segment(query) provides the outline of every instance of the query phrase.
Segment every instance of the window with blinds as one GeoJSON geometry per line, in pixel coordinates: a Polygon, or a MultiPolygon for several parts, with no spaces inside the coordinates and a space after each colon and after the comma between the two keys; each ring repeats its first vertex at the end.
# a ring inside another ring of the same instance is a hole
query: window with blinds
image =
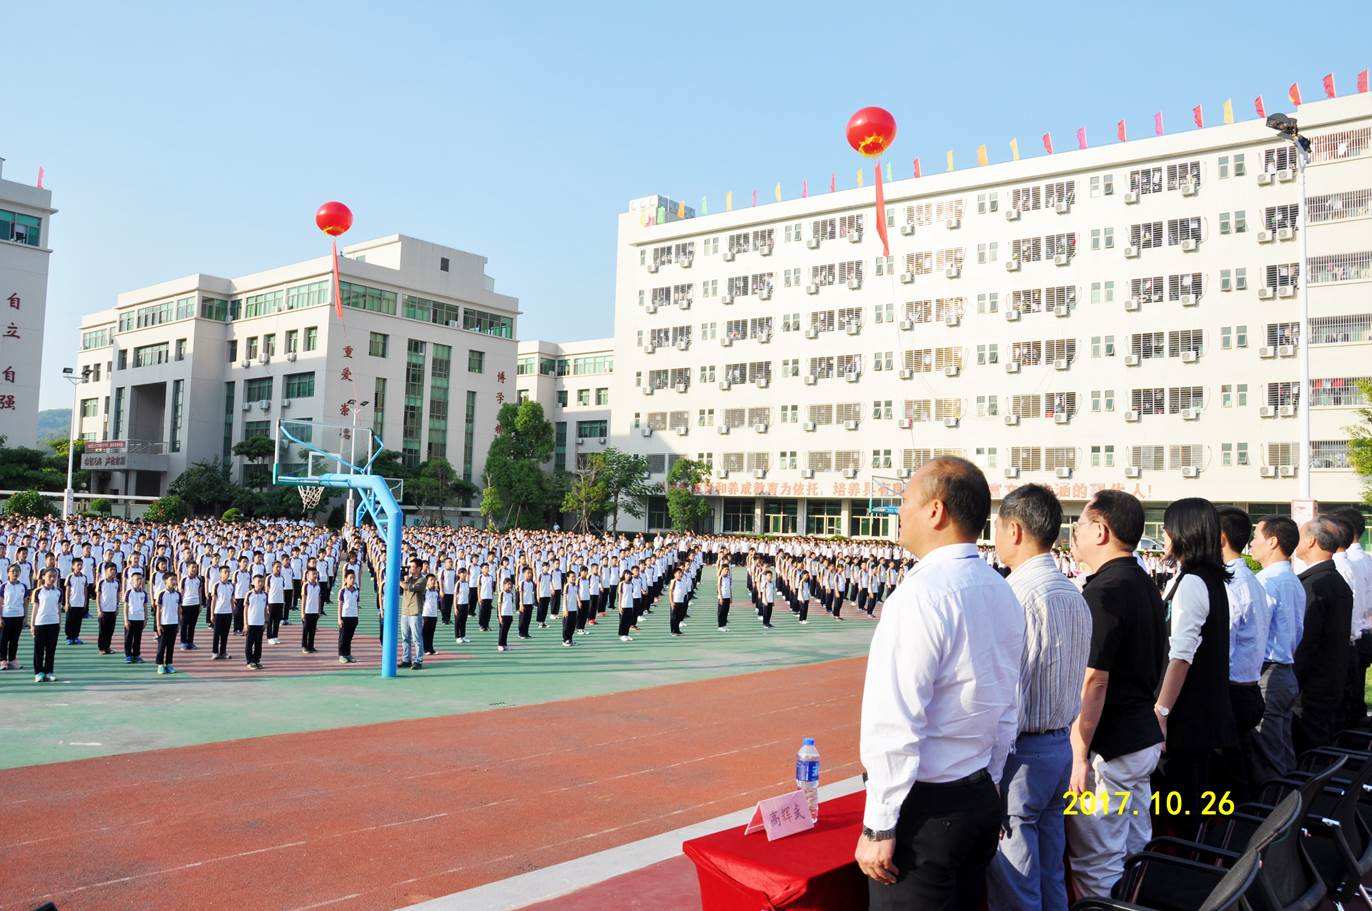
{"type": "Polygon", "coordinates": [[[823,404],[811,404],[808,408],[808,420],[818,426],[825,426],[833,424],[834,405],[825,403],[823,404]]]}
{"type": "Polygon", "coordinates": [[[811,228],[811,237],[820,239],[821,241],[828,240],[834,240],[837,236],[837,223],[835,218],[828,218],[813,220],[811,228]]]}
{"type": "Polygon", "coordinates": [[[903,413],[904,417],[916,422],[922,422],[930,420],[931,416],[931,405],[930,400],[905,400],[903,413]]]}
{"type": "Polygon", "coordinates": [[[1044,458],[1045,468],[1050,471],[1061,468],[1076,469],[1076,449],[1072,447],[1047,447],[1044,451],[1044,458]]]}
{"type": "Polygon", "coordinates": [[[1164,447],[1159,445],[1149,445],[1145,446],[1130,446],[1130,466],[1144,470],[1162,470],[1165,465],[1164,457],[1165,453],[1164,447]]]}
{"type": "Polygon", "coordinates": [[[1274,173],[1279,170],[1294,170],[1297,166],[1297,157],[1295,149],[1290,145],[1283,143],[1282,145],[1264,150],[1263,155],[1263,170],[1267,173],[1274,173]]]}
{"type": "Polygon", "coordinates": [[[1022,262],[1039,262],[1043,257],[1043,238],[1037,236],[1019,239],[1011,241],[1011,257],[1022,262]]]}
{"type": "Polygon", "coordinates": [[[835,414],[837,422],[842,423],[850,421],[861,421],[863,410],[861,403],[855,402],[846,402],[844,403],[838,403],[835,407],[835,414]]]}
{"type": "Polygon", "coordinates": [[[828,264],[811,267],[811,282],[820,286],[829,286],[834,284],[836,280],[836,268],[834,264],[828,264]]]}
{"type": "Polygon", "coordinates": [[[1163,276],[1138,277],[1131,280],[1131,296],[1148,303],[1158,303],[1163,301],[1166,287],[1163,276]]]}
{"type": "Polygon", "coordinates": [[[1204,386],[1186,386],[1184,387],[1171,387],[1168,391],[1169,413],[1176,414],[1188,409],[1202,409],[1204,404],[1204,386]]]}
{"type": "Polygon", "coordinates": [[[1160,415],[1166,413],[1166,399],[1163,387],[1152,387],[1150,388],[1138,388],[1131,390],[1131,409],[1142,415],[1160,415]]]}
{"type": "Polygon", "coordinates": [[[722,454],[721,464],[724,469],[730,471],[743,471],[745,466],[745,454],[742,452],[726,452],[722,454]]]}
{"type": "Polygon", "coordinates": [[[935,401],[935,407],[934,416],[936,420],[941,421],[949,419],[960,419],[962,416],[962,403],[961,399],[939,399],[935,401]]]}
{"type": "Polygon", "coordinates": [[[1045,358],[1050,361],[1063,360],[1071,361],[1075,359],[1076,341],[1073,337],[1066,339],[1052,339],[1044,342],[1044,350],[1045,358]]]}
{"type": "Polygon", "coordinates": [[[807,452],[806,464],[809,469],[816,472],[827,472],[833,470],[833,460],[832,453],[827,450],[807,452]]]}
{"type": "Polygon", "coordinates": [[[1200,185],[1200,161],[1189,161],[1166,165],[1167,190],[1172,191],[1178,190],[1188,181],[1200,185]]]}
{"type": "Polygon", "coordinates": [[[1292,381],[1290,382],[1271,382],[1267,384],[1266,402],[1269,407],[1295,406],[1299,403],[1299,383],[1292,381]]]}
{"type": "Polygon", "coordinates": [[[1131,353],[1142,360],[1160,358],[1164,356],[1165,349],[1164,344],[1164,332],[1158,332],[1136,333],[1131,336],[1131,353]]]}
{"type": "Polygon", "coordinates": [[[1025,419],[1039,418],[1042,414],[1040,397],[1036,394],[1026,394],[1011,396],[1011,415],[1025,419]]]}
{"type": "Polygon", "coordinates": [[[1197,217],[1168,219],[1167,226],[1168,245],[1178,245],[1187,240],[1201,240],[1201,219],[1197,217]]]}
{"type": "Polygon", "coordinates": [[[1182,295],[1192,295],[1198,299],[1201,295],[1203,276],[1199,271],[1193,273],[1173,274],[1168,276],[1168,298],[1172,301],[1179,301],[1182,295]]]}
{"type": "Polygon", "coordinates": [[[1372,250],[1355,252],[1323,255],[1309,258],[1310,282],[1315,285],[1357,281],[1362,281],[1372,278],[1372,250]]]}
{"type": "Polygon", "coordinates": [[[907,301],[905,305],[905,316],[917,324],[925,324],[933,321],[934,302],[930,300],[917,300],[915,301],[907,301]]]}
{"type": "Polygon", "coordinates": [[[808,367],[808,371],[810,375],[823,379],[832,378],[835,374],[835,358],[831,356],[809,357],[808,367]]]}
{"type": "Polygon", "coordinates": [[[1183,330],[1171,330],[1168,334],[1168,357],[1178,357],[1187,352],[1203,353],[1203,329],[1185,329],[1183,330]]]}
{"type": "Polygon", "coordinates": [[[1017,311],[1023,315],[1042,312],[1043,308],[1043,289],[1035,288],[1015,290],[1011,294],[1011,309],[1017,311]]]}
{"type": "Polygon", "coordinates": [[[1038,447],[1015,446],[1010,448],[1010,466],[1023,471],[1040,471],[1042,466],[1042,453],[1038,447]]]}
{"type": "Polygon", "coordinates": [[[767,470],[770,466],[770,453],[765,452],[749,452],[747,455],[747,468],[749,471],[762,470],[767,470]]]}
{"type": "MultiPolygon", "coordinates": [[[[1292,345],[1297,344],[1299,339],[1299,324],[1295,322],[1286,322],[1282,323],[1269,323],[1266,328],[1266,342],[1267,346],[1292,345]]],[[[1312,320],[1312,343],[1316,343],[1315,323],[1319,320],[1312,320]]]]}
{"type": "Polygon", "coordinates": [[[1070,416],[1075,415],[1077,407],[1077,392],[1069,391],[1065,392],[1043,393],[1043,412],[1045,417],[1051,418],[1061,414],[1070,416]]]}
{"type": "Polygon", "coordinates": [[[907,349],[904,353],[904,367],[918,373],[932,373],[934,357],[933,349],[907,349]]]}
{"type": "Polygon", "coordinates": [[[1293,229],[1298,226],[1299,205],[1294,203],[1267,207],[1264,211],[1264,226],[1266,230],[1271,231],[1288,228],[1293,229]]]}
{"type": "Polygon", "coordinates": [[[839,450],[834,452],[834,466],[836,470],[843,471],[860,468],[862,463],[862,455],[860,450],[839,450]]]}
{"type": "Polygon", "coordinates": [[[1265,464],[1270,466],[1283,467],[1295,466],[1298,462],[1299,445],[1293,442],[1271,442],[1265,445],[1265,464]]]}
{"type": "Polygon", "coordinates": [[[724,426],[734,429],[741,428],[745,426],[747,422],[746,408],[729,408],[724,410],[723,415],[724,426]]]}
{"type": "MultiPolygon", "coordinates": [[[[1311,334],[1310,339],[1312,344],[1334,344],[1367,341],[1372,338],[1372,314],[1355,314],[1340,316],[1316,317],[1311,319],[1311,334]]],[[[1294,338],[1296,324],[1282,324],[1290,327],[1294,338]]]]}
{"type": "Polygon", "coordinates": [[[1340,161],[1367,155],[1372,147],[1372,127],[1363,127],[1312,137],[1311,160],[1315,162],[1340,161]]]}
{"type": "Polygon", "coordinates": [[[1297,286],[1299,276],[1299,263],[1294,263],[1270,265],[1265,268],[1265,283],[1268,288],[1278,289],[1297,286]]]}
{"type": "Polygon", "coordinates": [[[1130,226],[1130,245],[1140,250],[1156,248],[1163,246],[1163,234],[1161,221],[1134,224],[1130,226]]]}
{"type": "MultiPolygon", "coordinates": [[[[1318,224],[1366,217],[1372,213],[1372,189],[1361,189],[1313,196],[1308,199],[1307,219],[1310,224],[1318,224]]],[[[1294,220],[1290,226],[1296,226],[1294,220]]]]}
{"type": "Polygon", "coordinates": [[[1026,366],[1037,366],[1043,362],[1043,346],[1041,341],[1026,341],[1011,344],[1011,360],[1026,366]]]}
{"type": "Polygon", "coordinates": [[[1129,177],[1130,192],[1142,195],[1163,192],[1163,169],[1158,167],[1131,170],[1129,177]]]}
{"type": "Polygon", "coordinates": [[[753,407],[748,409],[747,414],[747,422],[749,426],[763,425],[767,425],[771,423],[771,411],[770,407],[753,407]]]}
{"type": "Polygon", "coordinates": [[[1168,455],[1169,467],[1173,470],[1191,467],[1199,468],[1204,467],[1204,447],[1199,444],[1175,444],[1168,447],[1168,455]]]}

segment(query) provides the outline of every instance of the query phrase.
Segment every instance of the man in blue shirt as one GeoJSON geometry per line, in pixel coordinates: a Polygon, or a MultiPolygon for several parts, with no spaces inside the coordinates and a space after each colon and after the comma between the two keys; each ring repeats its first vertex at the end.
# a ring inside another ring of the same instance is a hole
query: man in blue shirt
{"type": "Polygon", "coordinates": [[[1264,701],[1263,717],[1254,734],[1254,776],[1258,784],[1286,775],[1295,768],[1296,758],[1293,742],[1292,719],[1299,691],[1294,669],[1294,653],[1303,635],[1306,601],[1305,589],[1291,568],[1290,558],[1299,541],[1299,532],[1294,520],[1284,516],[1268,516],[1258,522],[1250,547],[1250,553],[1264,568],[1255,576],[1267,594],[1271,613],[1260,683],[1264,701]]]}
{"type": "Polygon", "coordinates": [[[1252,538],[1253,525],[1246,512],[1232,505],[1218,508],[1221,531],[1220,540],[1223,559],[1232,576],[1225,586],[1229,602],[1229,694],[1238,734],[1238,745],[1226,756],[1225,771],[1237,801],[1253,799],[1253,732],[1265,714],[1265,701],[1259,682],[1266,652],[1272,611],[1266,592],[1245,561],[1243,553],[1252,538]]]}

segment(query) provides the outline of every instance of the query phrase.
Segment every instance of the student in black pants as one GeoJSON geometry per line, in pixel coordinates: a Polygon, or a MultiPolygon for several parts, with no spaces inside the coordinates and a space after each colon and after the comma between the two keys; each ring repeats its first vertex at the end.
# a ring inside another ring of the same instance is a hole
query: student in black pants
{"type": "Polygon", "coordinates": [[[615,602],[618,606],[619,618],[618,634],[621,641],[626,642],[632,641],[630,633],[634,619],[634,610],[626,589],[630,583],[630,575],[624,574],[615,590],[615,602]]]}
{"type": "Polygon", "coordinates": [[[55,679],[53,675],[56,647],[61,621],[63,593],[59,584],[57,569],[45,569],[42,573],[42,584],[35,588],[31,596],[32,610],[30,617],[30,629],[34,642],[34,660],[35,682],[50,682],[55,679]]]}
{"type": "Polygon", "coordinates": [[[797,593],[798,615],[798,621],[802,624],[808,624],[808,613],[810,604],[811,590],[810,575],[808,571],[802,571],[797,593]]]}
{"type": "Polygon", "coordinates": [[[573,643],[573,638],[576,633],[579,595],[579,587],[575,576],[569,573],[567,576],[563,592],[562,605],[563,621],[562,628],[562,643],[564,647],[571,647],[573,643]]]}
{"type": "Polygon", "coordinates": [[[718,605],[717,610],[717,628],[722,631],[728,631],[728,619],[732,597],[732,578],[727,551],[721,557],[717,574],[718,605]]]}
{"type": "Polygon", "coordinates": [[[11,564],[7,571],[7,581],[0,583],[0,669],[8,670],[20,667],[17,661],[17,651],[25,620],[29,588],[21,581],[19,565],[11,564]]]}
{"type": "Polygon", "coordinates": [[[130,586],[124,595],[125,623],[124,650],[126,663],[143,663],[141,656],[141,642],[148,611],[151,605],[149,594],[144,585],[144,579],[141,571],[135,571],[130,577],[130,586]]]}
{"type": "Polygon", "coordinates": [[[339,630],[338,639],[338,649],[339,663],[347,664],[354,663],[351,653],[351,644],[359,619],[359,593],[353,571],[349,570],[345,574],[344,585],[339,594],[338,621],[339,630]]]}
{"type": "Polygon", "coordinates": [[[323,610],[323,589],[319,582],[316,569],[311,568],[306,571],[306,578],[302,583],[301,592],[297,603],[301,611],[302,622],[301,651],[305,654],[315,653],[315,640],[319,619],[323,610]]]}
{"type": "Polygon", "coordinates": [[[212,655],[211,660],[227,660],[227,644],[235,609],[234,585],[230,578],[230,569],[225,566],[220,568],[219,580],[213,588],[210,608],[213,628],[212,655]]]}
{"type": "Polygon", "coordinates": [[[177,575],[169,572],[163,578],[163,588],[156,596],[156,616],[157,644],[156,665],[158,674],[174,674],[174,651],[181,620],[181,596],[177,575]]]}
{"type": "Polygon", "coordinates": [[[262,669],[261,661],[263,640],[268,618],[268,596],[263,575],[258,574],[253,577],[253,586],[245,600],[244,612],[246,627],[245,652],[245,667],[252,669],[262,669]]]}
{"type": "Polygon", "coordinates": [[[467,623],[471,613],[470,608],[470,601],[473,591],[470,583],[468,570],[464,569],[457,572],[456,589],[454,600],[454,624],[455,640],[457,644],[464,644],[467,640],[466,635],[467,623]]]}
{"type": "Polygon", "coordinates": [[[72,562],[71,572],[65,583],[65,602],[67,607],[65,625],[65,635],[68,645],[84,645],[80,638],[81,626],[88,613],[87,606],[89,592],[88,581],[83,571],[83,561],[76,557],[72,562]]]}
{"type": "Polygon", "coordinates": [[[105,563],[104,574],[96,586],[95,598],[98,620],[97,646],[99,653],[109,655],[112,650],[112,639],[118,616],[121,583],[117,576],[117,569],[113,563],[105,563]]]}
{"type": "Polygon", "coordinates": [[[441,611],[441,597],[438,587],[437,577],[433,574],[427,574],[426,579],[426,585],[423,603],[421,607],[421,645],[424,655],[435,655],[434,638],[441,611]]]}
{"type": "Polygon", "coordinates": [[[506,577],[503,581],[499,597],[499,632],[498,651],[506,652],[508,635],[515,618],[517,598],[512,579],[506,577]]]}
{"type": "Polygon", "coordinates": [[[519,614],[518,635],[520,639],[530,639],[530,628],[533,617],[536,598],[536,584],[534,579],[532,567],[526,567],[519,585],[519,614]]]}

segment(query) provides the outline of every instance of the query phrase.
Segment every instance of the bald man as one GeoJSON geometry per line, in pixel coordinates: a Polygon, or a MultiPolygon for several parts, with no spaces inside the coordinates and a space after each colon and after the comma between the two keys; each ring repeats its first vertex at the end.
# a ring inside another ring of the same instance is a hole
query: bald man
{"type": "Polygon", "coordinates": [[[1297,752],[1328,745],[1337,733],[1342,697],[1351,650],[1349,644],[1354,599],[1352,590],[1334,565],[1333,556],[1342,544],[1346,529],[1330,517],[1318,517],[1303,524],[1295,554],[1306,566],[1299,578],[1306,594],[1306,608],[1303,635],[1294,655],[1294,668],[1300,691],[1293,734],[1297,752]]]}

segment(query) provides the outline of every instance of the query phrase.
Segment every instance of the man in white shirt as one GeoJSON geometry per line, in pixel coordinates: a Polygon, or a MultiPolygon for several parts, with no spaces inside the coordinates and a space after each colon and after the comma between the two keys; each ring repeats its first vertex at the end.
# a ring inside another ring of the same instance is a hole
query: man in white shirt
{"type": "Polygon", "coordinates": [[[1287,775],[1296,765],[1292,723],[1299,691],[1294,669],[1294,654],[1303,634],[1306,603],[1305,591],[1291,567],[1291,556],[1299,542],[1299,531],[1294,521],[1284,516],[1266,516],[1258,522],[1250,547],[1250,553],[1263,567],[1256,577],[1265,590],[1272,611],[1260,681],[1265,706],[1263,717],[1254,735],[1254,773],[1258,784],[1287,775]]]}
{"type": "Polygon", "coordinates": [[[854,855],[869,881],[870,909],[978,908],[984,896],[986,870],[996,851],[1003,808],[996,788],[1015,738],[1019,711],[1019,672],[1025,641],[1025,615],[1007,582],[980,558],[975,543],[990,514],[990,492],[982,471],[965,459],[944,456],[924,465],[906,486],[899,513],[900,543],[920,560],[887,600],[871,642],[861,714],[860,756],[868,775],[864,828],[854,855]]]}

